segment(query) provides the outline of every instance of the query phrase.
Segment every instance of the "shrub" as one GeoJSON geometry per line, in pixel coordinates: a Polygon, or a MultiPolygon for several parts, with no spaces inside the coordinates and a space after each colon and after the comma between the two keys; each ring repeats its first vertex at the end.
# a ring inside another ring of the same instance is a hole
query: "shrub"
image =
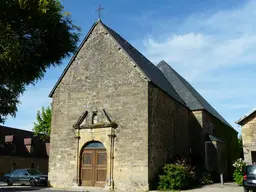
{"type": "Polygon", "coordinates": [[[189,161],[189,157],[187,156],[178,156],[180,157],[176,157],[173,161],[175,165],[180,165],[184,167],[189,173],[191,177],[195,180],[196,180],[195,167],[196,166],[192,166],[189,161]]]}
{"type": "Polygon", "coordinates": [[[200,184],[202,185],[213,184],[213,181],[210,173],[206,172],[203,172],[200,178],[200,184]]]}
{"type": "Polygon", "coordinates": [[[163,169],[163,174],[159,176],[159,180],[158,187],[159,190],[180,190],[187,189],[192,186],[194,182],[193,178],[187,168],[186,169],[183,165],[173,164],[166,164],[163,169]]]}
{"type": "Polygon", "coordinates": [[[234,180],[238,185],[242,185],[243,183],[243,171],[246,165],[246,164],[242,159],[242,158],[238,159],[234,162],[233,166],[235,167],[235,169],[233,174],[233,178],[234,180]]]}

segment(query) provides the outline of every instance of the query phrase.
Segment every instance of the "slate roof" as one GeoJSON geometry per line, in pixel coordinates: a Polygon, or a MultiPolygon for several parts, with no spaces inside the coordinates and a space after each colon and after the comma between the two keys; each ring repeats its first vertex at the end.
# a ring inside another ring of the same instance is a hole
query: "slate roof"
{"type": "Polygon", "coordinates": [[[224,144],[225,142],[221,139],[220,138],[208,133],[205,135],[205,140],[208,141],[216,141],[224,144]]]}
{"type": "Polygon", "coordinates": [[[162,72],[167,79],[174,88],[178,94],[184,101],[191,111],[192,110],[200,110],[204,109],[210,113],[212,115],[230,127],[233,128],[213,107],[189,84],[186,80],[171,67],[164,61],[161,61],[157,66],[162,72]]]}
{"type": "Polygon", "coordinates": [[[115,31],[104,24],[99,20],[92,26],[85,38],[79,47],[78,51],[77,52],[72,58],[59,79],[52,90],[49,95],[51,98],[54,92],[54,91],[58,85],[68,69],[86,41],[92,31],[97,24],[101,24],[105,29],[113,38],[125,52],[134,62],[141,71],[149,81],[153,82],[154,84],[164,91],[170,96],[183,105],[186,106],[185,102],[181,99],[174,89],[167,80],[159,69],[145,57],[137,50],[123,38],[117,33],[115,31]]]}
{"type": "Polygon", "coordinates": [[[243,121],[256,112],[256,107],[254,108],[247,113],[245,115],[235,122],[236,123],[240,125],[242,124],[242,120],[243,121]]]}
{"type": "Polygon", "coordinates": [[[232,128],[232,126],[211,106],[192,86],[173,69],[169,65],[163,61],[158,64],[157,67],[145,57],[136,49],[123,38],[115,31],[104,24],[100,21],[95,22],[82,42],[79,47],[77,51],[73,56],[55,85],[49,95],[51,98],[55,90],[67,71],[81,49],[91,33],[97,24],[102,25],[105,29],[107,31],[130,58],[134,62],[144,75],[147,80],[153,83],[181,104],[187,107],[192,110],[197,110],[204,109],[227,125],[232,128]]]}

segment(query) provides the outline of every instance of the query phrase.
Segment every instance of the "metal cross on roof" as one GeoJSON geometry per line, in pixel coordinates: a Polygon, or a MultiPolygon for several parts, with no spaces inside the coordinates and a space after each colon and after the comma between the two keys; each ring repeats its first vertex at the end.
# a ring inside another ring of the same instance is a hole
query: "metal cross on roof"
{"type": "Polygon", "coordinates": [[[101,12],[104,8],[100,6],[102,5],[99,5],[98,9],[94,10],[97,12],[98,12],[98,19],[101,20],[101,12]]]}

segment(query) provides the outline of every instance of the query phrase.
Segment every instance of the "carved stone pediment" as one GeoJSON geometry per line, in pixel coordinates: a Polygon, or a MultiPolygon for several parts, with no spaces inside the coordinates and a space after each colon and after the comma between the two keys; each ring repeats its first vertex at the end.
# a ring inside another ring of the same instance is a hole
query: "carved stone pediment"
{"type": "Polygon", "coordinates": [[[105,128],[110,127],[117,128],[117,124],[113,121],[109,114],[107,113],[105,109],[101,109],[103,110],[96,110],[88,112],[88,111],[83,112],[83,114],[79,117],[77,121],[73,126],[76,129],[90,129],[105,128]]]}

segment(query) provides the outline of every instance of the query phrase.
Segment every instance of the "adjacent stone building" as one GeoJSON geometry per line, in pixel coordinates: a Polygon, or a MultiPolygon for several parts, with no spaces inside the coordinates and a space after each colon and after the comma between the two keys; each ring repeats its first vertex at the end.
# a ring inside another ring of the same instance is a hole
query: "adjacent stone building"
{"type": "Polygon", "coordinates": [[[243,145],[244,159],[248,164],[255,163],[256,163],[256,108],[252,109],[252,110],[237,121],[235,122],[240,125],[242,129],[242,137],[243,145]]]}
{"type": "Polygon", "coordinates": [[[164,165],[177,155],[191,155],[200,166],[212,170],[220,171],[227,175],[229,171],[230,164],[236,157],[232,152],[235,148],[237,133],[225,120],[192,86],[165,62],[161,62],[156,66],[113,30],[98,20],[93,25],[51,92],[49,96],[52,97],[52,114],[51,137],[49,164],[49,183],[54,187],[70,187],[75,185],[90,186],[99,186],[114,190],[137,191],[145,191],[154,188],[159,173],[164,165]]]}
{"type": "Polygon", "coordinates": [[[44,142],[38,137],[33,137],[33,132],[14,128],[4,126],[0,125],[0,178],[6,173],[10,173],[12,170],[20,168],[35,168],[42,172],[42,173],[47,174],[48,172],[48,161],[49,143],[44,142]]]}

